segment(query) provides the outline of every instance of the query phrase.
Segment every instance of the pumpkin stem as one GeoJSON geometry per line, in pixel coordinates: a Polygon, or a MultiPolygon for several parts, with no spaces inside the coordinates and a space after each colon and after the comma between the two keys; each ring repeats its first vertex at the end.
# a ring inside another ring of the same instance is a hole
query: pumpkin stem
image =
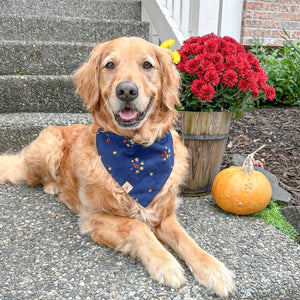
{"type": "Polygon", "coordinates": [[[265,147],[265,144],[263,145],[247,156],[247,157],[244,162],[242,167],[242,171],[248,174],[252,174],[254,170],[253,164],[254,156],[256,153],[265,147]]]}

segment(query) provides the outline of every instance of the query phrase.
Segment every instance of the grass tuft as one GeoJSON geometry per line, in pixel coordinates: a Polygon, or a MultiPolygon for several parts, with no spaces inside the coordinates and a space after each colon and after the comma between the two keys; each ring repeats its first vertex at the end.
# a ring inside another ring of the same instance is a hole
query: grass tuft
{"type": "Polygon", "coordinates": [[[254,214],[253,216],[262,218],[264,220],[265,224],[274,226],[276,228],[284,233],[292,239],[296,241],[296,237],[300,234],[298,232],[292,225],[284,216],[281,212],[280,210],[281,208],[287,206],[278,204],[275,199],[271,199],[270,203],[268,205],[265,209],[260,212],[254,214]]]}

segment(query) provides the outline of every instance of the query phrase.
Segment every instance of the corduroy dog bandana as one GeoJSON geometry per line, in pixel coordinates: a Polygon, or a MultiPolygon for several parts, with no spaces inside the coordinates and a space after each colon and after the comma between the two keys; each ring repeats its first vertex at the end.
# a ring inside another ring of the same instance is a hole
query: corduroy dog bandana
{"type": "Polygon", "coordinates": [[[170,131],[162,139],[147,147],[133,142],[130,138],[119,136],[110,132],[103,132],[99,129],[96,136],[96,145],[103,164],[107,170],[112,176],[124,189],[128,193],[144,207],[148,206],[161,189],[171,174],[174,162],[173,140],[170,131]]]}

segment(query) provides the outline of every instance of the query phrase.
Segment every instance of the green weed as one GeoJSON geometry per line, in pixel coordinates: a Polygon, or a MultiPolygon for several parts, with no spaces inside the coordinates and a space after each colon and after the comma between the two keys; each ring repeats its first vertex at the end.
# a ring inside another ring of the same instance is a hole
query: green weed
{"type": "Polygon", "coordinates": [[[299,235],[298,231],[291,225],[283,215],[280,210],[281,208],[287,206],[278,204],[275,199],[271,199],[270,203],[268,205],[265,209],[260,212],[254,214],[255,217],[259,217],[262,218],[267,225],[271,225],[273,226],[284,233],[291,238],[291,239],[296,240],[297,235],[299,235]]]}

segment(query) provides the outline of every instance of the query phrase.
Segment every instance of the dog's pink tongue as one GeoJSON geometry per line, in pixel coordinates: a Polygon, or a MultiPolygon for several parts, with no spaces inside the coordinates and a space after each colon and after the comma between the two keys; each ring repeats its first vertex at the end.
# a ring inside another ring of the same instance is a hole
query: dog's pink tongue
{"type": "Polygon", "coordinates": [[[126,120],[124,121],[129,121],[135,119],[137,116],[137,112],[134,110],[129,109],[125,109],[121,111],[120,114],[121,119],[126,120]]]}

